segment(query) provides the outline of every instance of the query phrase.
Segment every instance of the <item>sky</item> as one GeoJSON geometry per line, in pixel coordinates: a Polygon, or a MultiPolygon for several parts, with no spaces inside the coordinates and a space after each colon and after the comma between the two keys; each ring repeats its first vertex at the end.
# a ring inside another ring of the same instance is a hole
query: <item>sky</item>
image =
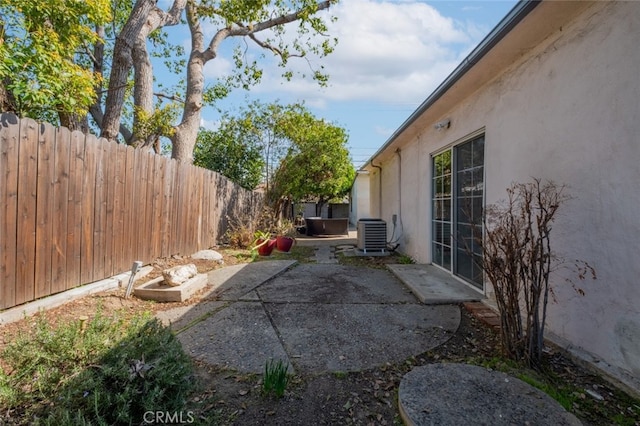
{"type": "MultiPolygon", "coordinates": [[[[323,89],[310,79],[295,79],[288,83],[280,77],[282,70],[269,60],[266,64],[262,82],[248,91],[238,90],[217,106],[225,110],[234,111],[251,100],[259,100],[264,103],[278,101],[282,104],[301,102],[315,115],[346,129],[349,136],[348,144],[354,166],[360,167],[386,142],[391,135],[500,21],[515,6],[516,0],[468,1],[448,0],[428,1],[406,0],[342,0],[328,11],[338,17],[337,21],[329,25],[329,33],[339,40],[334,52],[321,60],[325,70],[330,76],[328,86],[323,89]]],[[[205,66],[205,78],[211,82],[228,72],[232,68],[230,45],[221,48],[220,55],[205,66]]],[[[202,116],[202,126],[215,129],[219,114],[212,108],[204,108],[202,116]]],[[[294,58],[289,61],[303,72],[308,65],[305,61],[294,58]]],[[[188,46],[188,34],[184,33],[184,45],[188,46]]]]}

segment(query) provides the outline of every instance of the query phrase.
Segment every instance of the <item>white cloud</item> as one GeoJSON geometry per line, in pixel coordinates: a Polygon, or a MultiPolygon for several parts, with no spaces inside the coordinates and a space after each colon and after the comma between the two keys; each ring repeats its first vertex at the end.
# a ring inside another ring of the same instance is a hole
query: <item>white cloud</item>
{"type": "MultiPolygon", "coordinates": [[[[282,84],[280,68],[266,68],[262,85],[255,91],[266,92],[276,90],[306,99],[349,100],[363,100],[387,102],[400,100],[416,104],[429,95],[471,49],[479,29],[469,23],[458,22],[443,16],[430,5],[415,1],[394,3],[371,0],[349,0],[332,7],[330,12],[338,17],[337,22],[330,24],[330,35],[338,37],[339,42],[334,52],[321,62],[330,75],[329,88],[321,89],[309,77],[282,84]]],[[[309,66],[305,61],[294,59],[289,62],[303,73],[310,74],[309,66]]]]}
{"type": "Polygon", "coordinates": [[[385,138],[390,136],[395,130],[394,128],[385,127],[381,126],[374,126],[374,132],[378,135],[385,137],[385,138]]]}
{"type": "MultiPolygon", "coordinates": [[[[264,52],[250,42],[246,45],[249,59],[256,59],[264,69],[262,85],[252,88],[252,93],[279,98],[304,99],[309,106],[323,107],[332,101],[355,100],[379,102],[399,101],[416,105],[432,92],[466,55],[485,31],[469,20],[458,21],[440,14],[433,6],[418,1],[344,0],[321,14],[337,16],[337,21],[329,24],[329,36],[338,38],[338,44],[332,54],[322,59],[308,57],[309,63],[304,59],[292,58],[288,64],[300,73],[306,74],[307,78],[294,77],[292,82],[283,82],[282,71],[268,52],[266,58],[258,59],[264,52]],[[321,64],[330,76],[329,88],[321,88],[309,77],[321,64]]],[[[206,64],[204,71],[208,83],[231,73],[234,67],[230,50],[240,40],[227,40],[216,58],[206,64]]],[[[203,27],[206,43],[215,32],[215,28],[207,22],[203,27]]],[[[293,40],[296,24],[292,23],[288,29],[286,37],[293,40]]],[[[258,34],[259,39],[264,39],[270,34],[258,34]]]]}
{"type": "Polygon", "coordinates": [[[206,63],[203,70],[204,76],[207,79],[211,79],[216,80],[220,78],[231,74],[233,70],[234,65],[229,59],[222,56],[219,56],[212,60],[206,63]]]}
{"type": "Polygon", "coordinates": [[[201,120],[200,127],[204,128],[208,130],[214,130],[218,129],[220,125],[220,121],[218,120],[206,120],[205,118],[201,118],[201,120]]]}

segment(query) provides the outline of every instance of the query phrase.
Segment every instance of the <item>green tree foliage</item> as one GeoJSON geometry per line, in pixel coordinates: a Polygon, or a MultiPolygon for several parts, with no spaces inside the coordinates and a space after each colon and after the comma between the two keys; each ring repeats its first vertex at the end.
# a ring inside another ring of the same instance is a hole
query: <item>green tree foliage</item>
{"type": "MultiPolygon", "coordinates": [[[[291,115],[301,114],[305,109],[302,104],[282,105],[278,101],[268,104],[255,101],[239,109],[235,116],[228,113],[223,114],[220,129],[216,131],[218,139],[235,139],[243,144],[257,149],[261,158],[260,182],[265,184],[265,189],[269,190],[273,176],[282,159],[290,148],[292,142],[284,131],[286,127],[286,121],[290,120],[291,115]]],[[[202,163],[202,147],[197,145],[194,154],[196,158],[196,163],[204,167],[211,168],[202,163]]]]}
{"type": "Polygon", "coordinates": [[[137,147],[158,146],[158,137],[171,139],[173,157],[180,161],[192,162],[203,106],[213,105],[236,88],[248,89],[261,80],[265,64],[273,61],[282,67],[282,78],[291,79],[294,74],[289,62],[293,57],[303,58],[309,66],[300,73],[326,85],[327,78],[318,59],[332,52],[337,40],[327,35],[326,21],[332,19],[330,15],[321,13],[337,1],[282,0],[175,0],[159,3],[154,0],[136,0],[132,2],[101,0],[0,0],[0,105],[21,115],[54,122],[68,122],[86,129],[89,115],[102,136],[110,140],[120,140],[137,147]],[[207,78],[204,73],[205,64],[228,53],[234,65],[228,73],[216,79],[207,78]],[[190,51],[186,50],[165,32],[170,26],[181,26],[191,33],[190,51]],[[158,81],[152,59],[164,58],[168,69],[176,74],[176,79],[158,81]]]}
{"type": "Polygon", "coordinates": [[[355,169],[352,164],[347,147],[348,135],[344,129],[315,117],[309,112],[305,110],[289,112],[284,122],[282,130],[292,143],[287,154],[281,162],[276,172],[270,194],[270,198],[277,204],[307,200],[315,200],[318,204],[320,210],[323,204],[333,199],[340,198],[347,194],[355,176],[355,169]]]}
{"type": "Polygon", "coordinates": [[[277,206],[286,202],[313,200],[321,205],[332,199],[343,197],[349,190],[356,173],[347,148],[348,135],[344,129],[317,118],[303,104],[282,105],[277,102],[269,104],[254,102],[243,108],[234,116],[227,114],[223,116],[219,129],[213,132],[201,129],[195,151],[195,164],[221,173],[244,186],[253,189],[260,182],[264,183],[271,200],[277,206]]]}
{"type": "Polygon", "coordinates": [[[85,114],[96,98],[95,87],[100,83],[100,76],[87,67],[87,48],[100,40],[92,27],[109,21],[111,15],[110,2],[106,0],[69,1],[64,0],[0,0],[0,80],[5,91],[4,108],[13,110],[20,115],[56,122],[58,113],[85,114]]]}
{"type": "Polygon", "coordinates": [[[285,122],[290,115],[304,110],[304,106],[300,104],[282,105],[277,102],[266,104],[256,101],[241,110],[240,115],[241,119],[245,122],[245,138],[253,138],[256,144],[260,149],[263,161],[262,180],[267,191],[270,189],[273,176],[282,159],[291,145],[291,141],[284,132],[285,122]]]}
{"type": "Polygon", "coordinates": [[[200,129],[194,153],[194,164],[218,172],[244,187],[251,190],[255,189],[262,180],[262,173],[264,165],[261,148],[256,139],[251,121],[224,116],[219,128],[215,131],[200,129]]]}

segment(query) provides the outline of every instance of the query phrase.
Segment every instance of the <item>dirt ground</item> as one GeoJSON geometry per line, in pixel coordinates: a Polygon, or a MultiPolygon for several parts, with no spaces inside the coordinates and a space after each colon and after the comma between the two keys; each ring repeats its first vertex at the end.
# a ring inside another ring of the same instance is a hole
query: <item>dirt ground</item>
{"type": "MultiPolygon", "coordinates": [[[[321,375],[292,377],[283,397],[265,396],[262,392],[261,375],[243,374],[196,362],[198,390],[191,399],[189,407],[198,424],[239,425],[391,425],[402,424],[397,408],[397,393],[401,378],[415,366],[438,362],[461,362],[495,366],[499,362],[500,350],[499,337],[495,331],[482,323],[461,307],[462,319],[459,329],[448,342],[428,352],[396,364],[389,364],[375,369],[354,373],[330,373],[321,375]]],[[[572,411],[586,425],[623,424],[640,426],[640,402],[632,400],[598,376],[574,363],[558,351],[550,350],[545,355],[549,372],[561,386],[572,385],[575,389],[570,392],[572,411]]],[[[124,299],[124,289],[112,292],[99,294],[74,301],[44,313],[52,324],[76,319],[83,315],[91,316],[100,305],[104,312],[118,310],[132,313],[143,311],[157,312],[184,304],[198,303],[198,295],[185,303],[157,303],[134,298],[124,299]]],[[[161,270],[180,264],[195,263],[200,273],[221,267],[217,262],[175,257],[156,261],[154,271],[138,284],[157,276],[161,270]]],[[[32,319],[25,320],[0,327],[0,348],[17,330],[31,327],[32,319]]],[[[247,261],[247,257],[233,250],[221,250],[226,265],[247,261]]],[[[371,267],[384,267],[385,263],[399,261],[397,257],[358,259],[359,263],[371,262],[371,267]]],[[[517,376],[522,370],[516,370],[511,373],[517,376]]],[[[529,377],[533,372],[525,372],[529,377]]]]}
{"type": "MultiPolygon", "coordinates": [[[[212,424],[237,425],[394,425],[403,424],[399,414],[397,400],[398,390],[402,377],[414,367],[434,362],[495,363],[500,354],[497,332],[484,325],[462,308],[462,319],[459,329],[447,343],[430,351],[397,364],[388,364],[382,367],[361,372],[340,374],[330,373],[313,376],[296,376],[281,399],[261,394],[261,376],[243,375],[202,364],[198,366],[199,379],[203,386],[202,391],[192,401],[198,415],[212,424]]],[[[602,425],[615,424],[640,425],[640,406],[629,402],[622,394],[601,378],[580,367],[558,352],[550,351],[545,355],[549,371],[561,382],[573,385],[576,389],[572,412],[586,425],[602,425]],[[589,395],[588,390],[592,390],[603,398],[601,402],[589,395]]],[[[511,373],[517,376],[518,370],[511,373]]]]}

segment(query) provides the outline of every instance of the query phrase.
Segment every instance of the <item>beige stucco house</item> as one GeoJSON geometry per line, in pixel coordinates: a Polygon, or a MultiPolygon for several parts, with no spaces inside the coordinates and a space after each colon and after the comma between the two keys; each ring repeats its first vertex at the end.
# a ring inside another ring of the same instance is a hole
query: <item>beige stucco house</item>
{"type": "Polygon", "coordinates": [[[638,391],[640,384],[640,2],[522,1],[396,131],[361,170],[369,177],[370,214],[391,224],[393,215],[398,215],[402,230],[400,250],[422,263],[436,265],[491,298],[491,287],[452,234],[468,231],[468,225],[456,211],[462,203],[472,206],[472,215],[481,216],[483,206],[503,200],[511,182],[528,182],[533,177],[568,185],[572,199],[561,207],[551,240],[557,253],[567,260],[582,259],[597,269],[597,280],[577,283],[585,293],[583,297],[565,283],[562,270],[554,278],[556,302],[550,302],[546,336],[638,391]]]}
{"type": "Polygon", "coordinates": [[[350,201],[350,211],[349,215],[350,223],[355,226],[360,219],[365,218],[371,218],[370,207],[370,193],[369,184],[370,182],[368,172],[359,171],[356,175],[351,188],[350,201]]]}

